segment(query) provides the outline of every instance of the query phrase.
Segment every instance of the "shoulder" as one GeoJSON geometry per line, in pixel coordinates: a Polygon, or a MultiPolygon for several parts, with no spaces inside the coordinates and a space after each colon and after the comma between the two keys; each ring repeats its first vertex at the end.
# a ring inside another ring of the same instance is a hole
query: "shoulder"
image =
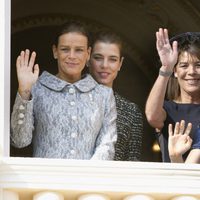
{"type": "Polygon", "coordinates": [[[112,103],[110,104],[115,104],[116,107],[116,103],[113,90],[112,88],[105,86],[101,84],[98,84],[98,85],[95,92],[99,95],[107,102],[109,102],[109,104],[112,103]]]}
{"type": "Polygon", "coordinates": [[[90,74],[85,74],[83,79],[80,81],[78,81],[80,82],[76,85],[84,91],[89,92],[87,91],[94,90],[99,92],[108,93],[112,93],[112,88],[110,88],[101,84],[97,83],[94,79],[90,74]]]}
{"type": "Polygon", "coordinates": [[[66,82],[58,78],[54,75],[46,71],[44,71],[40,76],[37,81],[36,84],[36,86],[39,86],[50,89],[51,90],[60,91],[66,86],[66,82]]]}
{"type": "Polygon", "coordinates": [[[170,100],[165,100],[164,103],[164,109],[166,106],[166,108],[170,107],[174,107],[178,105],[178,104],[170,100]]]}
{"type": "Polygon", "coordinates": [[[76,85],[79,89],[80,91],[89,93],[94,96],[97,101],[100,102],[107,102],[109,101],[113,103],[115,102],[114,97],[113,91],[112,88],[105,86],[96,82],[90,74],[86,74],[84,80],[80,83],[76,85]]]}
{"type": "Polygon", "coordinates": [[[102,95],[105,95],[103,94],[108,95],[112,95],[114,99],[114,93],[112,88],[104,85],[102,84],[97,83],[95,87],[95,90],[102,95]]]}
{"type": "Polygon", "coordinates": [[[195,109],[200,109],[200,104],[186,103],[178,103],[174,101],[166,100],[165,99],[163,107],[166,109],[173,109],[177,110],[178,109],[185,110],[186,108],[186,110],[190,109],[188,110],[195,109]]]}
{"type": "Polygon", "coordinates": [[[142,113],[141,112],[141,111],[139,107],[136,103],[132,102],[124,97],[115,92],[114,91],[115,101],[116,99],[116,104],[117,108],[120,108],[128,110],[132,112],[142,113]]]}
{"type": "Polygon", "coordinates": [[[100,84],[98,84],[98,90],[102,90],[100,91],[107,93],[112,93],[114,96],[113,89],[104,85],[100,84]]]}
{"type": "Polygon", "coordinates": [[[43,82],[41,83],[45,82],[49,82],[49,80],[58,80],[60,79],[56,78],[57,77],[52,74],[46,71],[43,71],[39,77],[37,82],[43,82]]]}

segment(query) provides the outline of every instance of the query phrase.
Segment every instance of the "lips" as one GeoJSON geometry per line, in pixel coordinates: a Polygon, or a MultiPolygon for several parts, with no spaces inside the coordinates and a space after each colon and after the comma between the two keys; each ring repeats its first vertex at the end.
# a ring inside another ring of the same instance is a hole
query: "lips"
{"type": "Polygon", "coordinates": [[[109,75],[109,73],[107,72],[99,72],[100,77],[103,78],[107,78],[109,75]]]}
{"type": "Polygon", "coordinates": [[[78,63],[69,62],[65,63],[70,67],[74,67],[78,65],[78,63]]]}
{"type": "Polygon", "coordinates": [[[199,84],[200,79],[190,79],[186,80],[189,85],[195,85],[199,84]]]}

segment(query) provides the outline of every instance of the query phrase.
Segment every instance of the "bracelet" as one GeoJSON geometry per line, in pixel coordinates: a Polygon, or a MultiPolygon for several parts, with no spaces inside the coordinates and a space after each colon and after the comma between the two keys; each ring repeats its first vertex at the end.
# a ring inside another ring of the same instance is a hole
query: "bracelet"
{"type": "Polygon", "coordinates": [[[165,72],[160,69],[159,71],[159,75],[166,77],[170,77],[172,75],[173,71],[165,71],[165,72]]]}

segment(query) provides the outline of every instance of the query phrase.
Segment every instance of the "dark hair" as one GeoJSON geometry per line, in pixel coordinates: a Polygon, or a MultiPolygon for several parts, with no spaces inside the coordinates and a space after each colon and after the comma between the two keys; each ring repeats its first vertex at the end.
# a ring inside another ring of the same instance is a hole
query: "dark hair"
{"type": "MultiPolygon", "coordinates": [[[[180,56],[180,54],[186,51],[190,55],[199,59],[200,61],[200,32],[187,32],[175,36],[170,39],[170,41],[171,45],[174,41],[177,41],[178,43],[178,56],[180,56]]],[[[166,97],[170,100],[176,100],[180,95],[180,87],[177,79],[172,75],[169,80],[168,84],[166,97]]],[[[176,65],[175,66],[176,68],[176,65]]]]}
{"type": "Polygon", "coordinates": [[[92,46],[91,44],[92,50],[96,42],[102,42],[107,43],[114,44],[118,45],[120,53],[120,57],[124,56],[123,55],[123,42],[119,35],[118,35],[114,32],[110,30],[102,30],[98,32],[93,34],[92,41],[92,46]]]}
{"type": "Polygon", "coordinates": [[[90,44],[90,34],[86,26],[83,22],[75,20],[70,20],[61,25],[57,28],[57,32],[54,43],[57,46],[58,45],[59,37],[64,34],[72,32],[79,33],[86,37],[88,41],[88,45],[87,45],[89,48],[90,44]]]}
{"type": "Polygon", "coordinates": [[[170,42],[172,45],[173,41],[177,41],[178,43],[178,48],[179,56],[182,52],[186,51],[191,55],[197,57],[199,60],[200,58],[200,32],[187,32],[175,36],[170,39],[170,42]]]}

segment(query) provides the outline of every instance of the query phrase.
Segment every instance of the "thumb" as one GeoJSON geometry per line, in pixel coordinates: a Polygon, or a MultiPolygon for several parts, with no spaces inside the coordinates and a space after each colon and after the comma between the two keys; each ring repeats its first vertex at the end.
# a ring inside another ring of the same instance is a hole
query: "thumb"
{"type": "Polygon", "coordinates": [[[33,71],[34,75],[38,77],[39,75],[39,66],[40,65],[36,64],[35,63],[33,71]]]}

